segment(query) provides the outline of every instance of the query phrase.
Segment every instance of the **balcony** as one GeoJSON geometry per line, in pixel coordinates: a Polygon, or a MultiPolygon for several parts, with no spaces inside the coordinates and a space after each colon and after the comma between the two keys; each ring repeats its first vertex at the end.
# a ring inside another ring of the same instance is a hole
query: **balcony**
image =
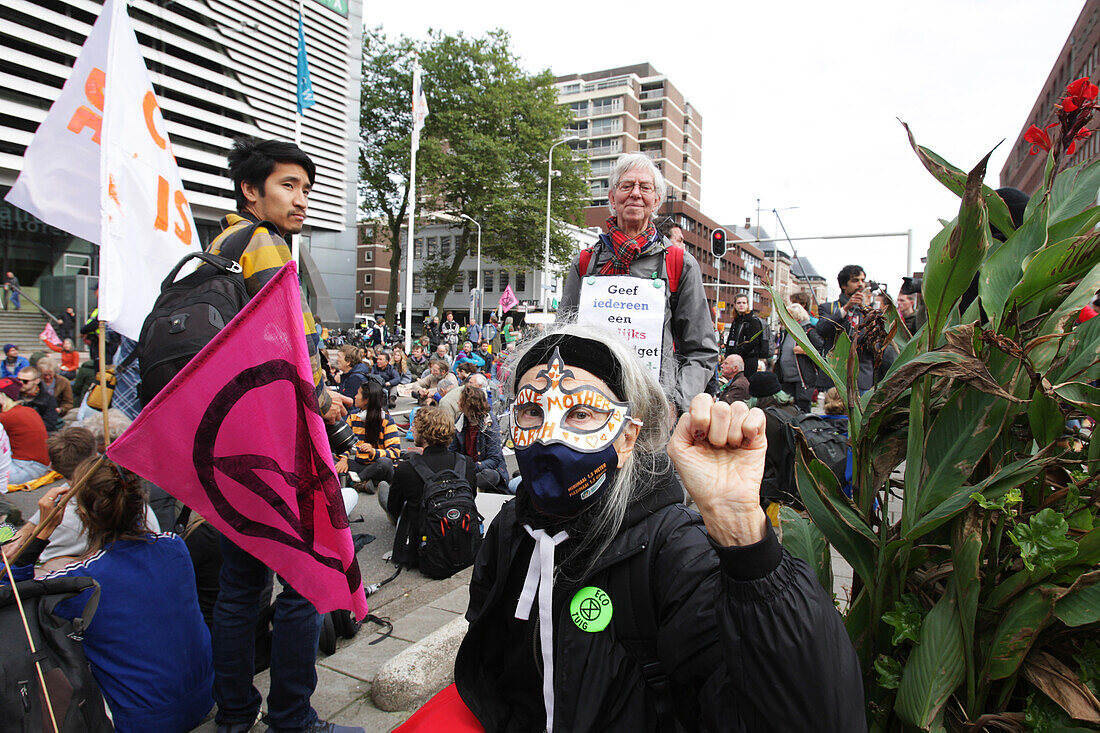
{"type": "Polygon", "coordinates": [[[653,130],[645,130],[639,133],[639,140],[653,140],[662,138],[664,135],[663,130],[659,129],[653,130]]]}
{"type": "Polygon", "coordinates": [[[639,116],[639,119],[644,120],[657,119],[663,117],[663,110],[659,109],[655,109],[653,110],[642,110],[639,116]]]}
{"type": "Polygon", "coordinates": [[[640,100],[648,100],[659,99],[663,98],[665,94],[663,89],[656,89],[654,90],[645,91],[640,94],[640,100]]]}

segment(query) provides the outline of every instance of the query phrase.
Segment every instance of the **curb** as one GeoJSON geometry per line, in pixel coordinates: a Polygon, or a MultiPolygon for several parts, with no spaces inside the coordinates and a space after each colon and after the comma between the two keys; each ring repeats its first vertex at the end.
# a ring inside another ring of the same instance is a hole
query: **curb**
{"type": "Polygon", "coordinates": [[[383,665],[375,677],[371,687],[371,696],[376,707],[387,712],[415,710],[453,681],[454,661],[460,644],[466,633],[468,622],[460,616],[396,655],[383,665]]]}

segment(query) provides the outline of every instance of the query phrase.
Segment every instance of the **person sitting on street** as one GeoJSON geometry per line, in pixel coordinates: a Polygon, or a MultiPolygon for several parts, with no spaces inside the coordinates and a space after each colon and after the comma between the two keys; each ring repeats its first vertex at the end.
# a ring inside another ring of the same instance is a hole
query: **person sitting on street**
{"type": "Polygon", "coordinates": [[[14,379],[0,378],[0,424],[5,430],[10,441],[11,455],[11,467],[8,479],[9,485],[23,484],[45,476],[50,471],[47,444],[48,434],[41,416],[32,408],[16,402],[20,395],[20,382],[14,379]]]}
{"type": "Polygon", "coordinates": [[[453,420],[457,420],[460,411],[458,404],[461,393],[461,388],[470,381],[472,377],[478,374],[476,367],[472,362],[464,362],[458,366],[453,374],[449,376],[455,379],[455,385],[451,385],[444,380],[436,392],[441,396],[434,400],[434,404],[442,408],[453,420]]]}
{"type": "Polygon", "coordinates": [[[395,462],[400,454],[400,432],[385,410],[385,397],[382,385],[369,378],[361,387],[354,403],[358,411],[349,417],[349,423],[358,440],[352,450],[341,456],[336,463],[337,474],[347,473],[356,490],[374,493],[379,482],[392,480],[395,462]]]}
{"type": "Polygon", "coordinates": [[[57,413],[60,418],[66,415],[72,408],[74,404],[71,382],[65,377],[59,374],[53,360],[49,357],[43,357],[35,365],[40,374],[40,387],[45,391],[53,396],[57,404],[57,413]]]}
{"type": "Polygon", "coordinates": [[[717,400],[731,404],[736,401],[746,402],[750,399],[749,383],[744,373],[744,362],[742,357],[736,354],[728,354],[721,363],[721,375],[725,382],[719,390],[716,396],[717,400]]]}
{"type": "Polygon", "coordinates": [[[429,360],[424,351],[424,346],[419,343],[414,343],[411,348],[411,352],[408,358],[408,368],[414,382],[422,377],[428,366],[429,360]]]}
{"type": "Polygon", "coordinates": [[[489,402],[485,390],[485,377],[479,374],[470,378],[460,391],[457,405],[459,413],[455,427],[455,436],[450,446],[451,451],[469,456],[476,464],[477,491],[503,493],[508,480],[507,467],[502,451],[498,425],[491,415],[489,402]]]}
{"type": "MultiPolygon", "coordinates": [[[[108,461],[97,467],[95,457],[84,460],[73,472],[74,484],[86,478],[84,486],[67,508],[46,521],[54,506],[70,489],[66,484],[47,491],[37,503],[43,522],[12,565],[15,581],[32,579],[36,562],[48,547],[65,513],[78,513],[88,546],[78,559],[46,577],[93,577],[102,589],[93,621],[84,631],[82,645],[95,678],[108,704],[116,731],[183,733],[199,725],[213,706],[213,668],[210,635],[200,613],[190,557],[182,540],[172,533],[156,533],[145,524],[146,508],[138,477],[108,461]]],[[[57,604],[55,614],[70,619],[82,615],[89,591],[57,604]]]]}
{"type": "MultiPolygon", "coordinates": [[[[379,502],[396,529],[391,559],[396,565],[416,567],[419,563],[420,527],[420,508],[424,487],[423,480],[407,458],[399,462],[395,471],[392,486],[380,486],[378,496],[379,502]]],[[[458,455],[449,449],[455,430],[454,423],[440,408],[428,406],[417,410],[411,423],[415,446],[422,451],[423,460],[433,472],[456,468],[459,460],[458,455]]],[[[476,472],[472,461],[466,461],[466,478],[472,488],[476,485],[476,472]]]]}
{"type": "Polygon", "coordinates": [[[34,367],[27,366],[20,371],[18,377],[20,384],[20,401],[25,405],[35,410],[42,419],[48,433],[54,433],[59,428],[59,421],[57,401],[53,395],[46,392],[41,386],[41,373],[34,367]]]}
{"type": "Polygon", "coordinates": [[[80,360],[79,353],[75,348],[74,341],[70,338],[65,338],[62,342],[60,346],[44,339],[42,339],[46,346],[53,351],[61,354],[61,365],[59,373],[68,379],[74,378],[80,365],[80,360]]]}
{"type": "Polygon", "coordinates": [[[16,379],[20,370],[30,365],[29,360],[25,357],[20,355],[18,347],[14,344],[9,343],[4,345],[4,353],[5,357],[0,363],[0,378],[7,378],[16,379]]]}
{"type": "Polygon", "coordinates": [[[336,378],[338,383],[337,392],[341,395],[353,400],[363,382],[367,378],[369,371],[367,365],[363,363],[363,351],[352,345],[344,345],[337,350],[336,365],[337,371],[336,378]]]}
{"type": "Polygon", "coordinates": [[[387,401],[390,394],[400,383],[400,376],[397,371],[390,362],[390,355],[383,351],[379,350],[376,354],[373,365],[368,369],[368,376],[381,384],[387,396],[387,401]]]}

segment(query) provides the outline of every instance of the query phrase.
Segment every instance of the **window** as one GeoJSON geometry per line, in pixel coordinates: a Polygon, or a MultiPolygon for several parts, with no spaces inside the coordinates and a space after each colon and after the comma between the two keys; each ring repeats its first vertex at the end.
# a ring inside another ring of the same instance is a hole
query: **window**
{"type": "Polygon", "coordinates": [[[412,293],[420,293],[422,289],[422,276],[415,272],[413,276],[412,293]]]}
{"type": "Polygon", "coordinates": [[[526,291],[526,271],[520,271],[516,273],[515,280],[515,291],[517,293],[526,291]]]}
{"type": "Polygon", "coordinates": [[[429,258],[435,258],[438,254],[438,239],[435,237],[427,237],[427,252],[426,256],[429,258]]]}
{"type": "Polygon", "coordinates": [[[605,176],[609,175],[613,166],[613,161],[609,159],[600,160],[594,161],[590,164],[592,176],[605,176]]]}
{"type": "Polygon", "coordinates": [[[468,271],[468,278],[470,285],[470,289],[472,290],[476,288],[478,283],[476,270],[468,271]]]}
{"type": "Polygon", "coordinates": [[[509,276],[507,271],[501,270],[499,274],[499,288],[500,292],[504,292],[509,284],[509,276]]]}
{"type": "Polygon", "coordinates": [[[368,296],[363,298],[363,305],[364,309],[370,309],[372,306],[372,298],[368,296]]]}
{"type": "Polygon", "coordinates": [[[587,115],[588,105],[588,101],[581,101],[579,102],[573,102],[570,106],[571,110],[576,117],[582,117],[587,115]]]}
{"type": "Polygon", "coordinates": [[[459,272],[456,277],[453,287],[453,292],[459,293],[463,292],[464,286],[464,273],[459,272]]]}
{"type": "Polygon", "coordinates": [[[364,255],[364,262],[373,262],[374,258],[374,253],[372,248],[366,248],[364,255]]]}
{"type": "Polygon", "coordinates": [[[483,281],[484,292],[489,293],[494,292],[494,282],[493,278],[494,274],[493,271],[483,271],[483,281]]]}
{"type": "Polygon", "coordinates": [[[414,250],[413,254],[414,258],[424,258],[423,242],[423,238],[414,238],[414,250]]]}
{"type": "Polygon", "coordinates": [[[441,256],[445,258],[449,257],[451,252],[451,242],[452,238],[449,236],[442,236],[440,242],[441,240],[441,256]]]}
{"type": "Polygon", "coordinates": [[[373,284],[373,273],[364,273],[363,278],[363,283],[364,287],[368,286],[373,284]]]}
{"type": "Polygon", "coordinates": [[[616,112],[622,110],[622,98],[617,96],[597,99],[592,101],[592,115],[606,114],[616,112]]]}
{"type": "Polygon", "coordinates": [[[621,130],[621,119],[617,118],[606,118],[593,121],[591,125],[591,131],[593,135],[606,134],[619,131],[621,130]]]}

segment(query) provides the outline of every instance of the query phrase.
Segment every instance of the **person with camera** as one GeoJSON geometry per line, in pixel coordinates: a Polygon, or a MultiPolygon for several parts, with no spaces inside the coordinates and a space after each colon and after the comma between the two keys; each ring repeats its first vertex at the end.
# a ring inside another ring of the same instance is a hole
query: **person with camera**
{"type": "MultiPolygon", "coordinates": [[[[823,341],[822,354],[826,354],[833,349],[839,332],[843,330],[851,339],[855,335],[865,316],[866,311],[875,307],[871,291],[879,289],[876,284],[868,283],[864,269],[860,266],[852,264],[842,268],[838,274],[838,281],[841,292],[837,300],[822,304],[819,308],[818,321],[815,327],[823,341]]],[[[878,379],[875,370],[874,356],[870,349],[860,345],[858,349],[859,366],[857,382],[860,395],[870,389],[878,379]]],[[[881,365],[885,369],[893,360],[893,350],[888,348],[881,365]]],[[[835,385],[839,390],[844,385],[835,385]]],[[[819,385],[827,387],[832,385],[819,385]]]]}

